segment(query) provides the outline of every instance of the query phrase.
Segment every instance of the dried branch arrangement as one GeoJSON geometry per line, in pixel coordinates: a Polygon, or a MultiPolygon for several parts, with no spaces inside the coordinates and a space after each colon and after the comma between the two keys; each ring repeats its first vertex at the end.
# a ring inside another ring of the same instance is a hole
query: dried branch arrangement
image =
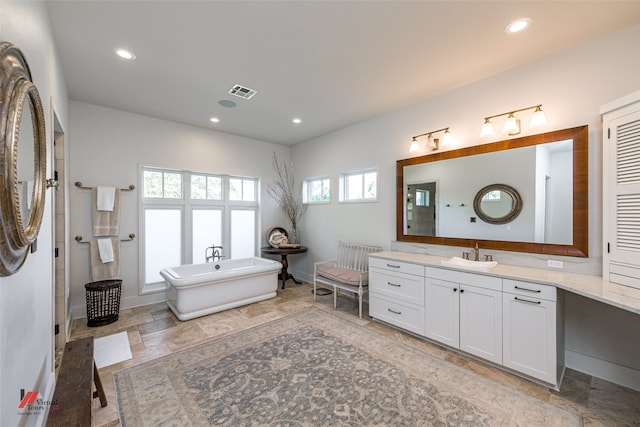
{"type": "Polygon", "coordinates": [[[279,161],[274,152],[272,160],[272,166],[278,178],[274,184],[268,186],[267,192],[285,212],[293,226],[297,224],[298,220],[305,212],[307,207],[302,201],[302,189],[301,185],[296,185],[292,169],[284,162],[279,161]]]}

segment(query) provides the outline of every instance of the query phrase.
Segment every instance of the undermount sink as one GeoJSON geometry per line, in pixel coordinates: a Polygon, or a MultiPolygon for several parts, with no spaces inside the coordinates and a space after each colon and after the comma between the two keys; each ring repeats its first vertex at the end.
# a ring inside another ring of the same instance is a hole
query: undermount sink
{"type": "Polygon", "coordinates": [[[469,269],[479,271],[489,271],[497,266],[499,264],[495,261],[474,261],[465,259],[458,257],[453,257],[447,260],[441,260],[441,265],[445,266],[469,269]]]}

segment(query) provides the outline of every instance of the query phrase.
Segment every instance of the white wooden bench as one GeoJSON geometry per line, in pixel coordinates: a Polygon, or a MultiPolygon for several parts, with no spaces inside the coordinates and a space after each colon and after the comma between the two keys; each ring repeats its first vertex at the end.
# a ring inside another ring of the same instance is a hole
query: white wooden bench
{"type": "Polygon", "coordinates": [[[362,318],[362,299],[364,294],[368,289],[368,254],[382,251],[382,247],[351,243],[347,243],[340,241],[336,260],[328,261],[322,261],[314,263],[314,301],[316,297],[317,287],[318,282],[333,287],[334,301],[334,309],[336,308],[338,293],[340,289],[357,295],[359,306],[359,317],[362,318]]]}

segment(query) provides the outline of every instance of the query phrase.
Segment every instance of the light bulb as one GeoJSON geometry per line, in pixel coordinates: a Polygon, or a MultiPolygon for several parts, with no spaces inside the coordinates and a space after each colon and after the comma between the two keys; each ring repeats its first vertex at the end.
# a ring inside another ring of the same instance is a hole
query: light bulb
{"type": "Polygon", "coordinates": [[[485,119],[480,135],[480,137],[484,137],[493,135],[494,133],[493,126],[489,119],[485,119]]]}
{"type": "Polygon", "coordinates": [[[442,143],[443,146],[446,146],[452,143],[452,135],[447,127],[443,136],[442,143]]]}
{"type": "Polygon", "coordinates": [[[418,143],[415,137],[413,137],[410,147],[410,153],[412,153],[418,151],[419,147],[418,143]]]}
{"type": "Polygon", "coordinates": [[[544,112],[541,110],[541,106],[537,106],[536,109],[533,114],[529,126],[533,128],[534,127],[545,125],[547,124],[547,121],[544,112]]]}
{"type": "Polygon", "coordinates": [[[510,113],[507,119],[503,128],[503,132],[508,134],[511,135],[515,135],[520,133],[520,127],[518,121],[518,119],[512,114],[514,113],[510,113]]]}

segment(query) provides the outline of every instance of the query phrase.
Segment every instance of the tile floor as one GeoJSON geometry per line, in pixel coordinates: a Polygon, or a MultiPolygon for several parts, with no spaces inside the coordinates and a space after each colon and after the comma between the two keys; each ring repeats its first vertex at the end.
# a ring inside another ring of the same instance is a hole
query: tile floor
{"type": "MultiPolygon", "coordinates": [[[[429,354],[467,368],[484,376],[557,406],[581,415],[586,426],[640,426],[640,393],[573,370],[568,370],[559,393],[465,356],[407,334],[367,318],[357,319],[357,303],[350,297],[340,297],[338,310],[334,312],[332,306],[332,295],[318,297],[315,303],[311,292],[312,286],[308,284],[297,285],[287,282],[287,289],[278,291],[278,296],[273,299],[183,322],[176,319],[164,302],[137,308],[121,310],[119,320],[113,324],[92,328],[86,327],[86,318],[73,321],[71,339],[76,339],[88,336],[98,337],[126,331],[130,341],[133,359],[100,369],[100,374],[109,403],[107,407],[101,408],[97,399],[94,400],[96,426],[119,426],[118,411],[112,374],[118,370],[186,348],[220,336],[241,330],[285,316],[289,313],[302,310],[313,305],[321,309],[328,310],[346,319],[420,349],[429,354]]],[[[364,314],[369,311],[365,305],[364,314]]]]}

